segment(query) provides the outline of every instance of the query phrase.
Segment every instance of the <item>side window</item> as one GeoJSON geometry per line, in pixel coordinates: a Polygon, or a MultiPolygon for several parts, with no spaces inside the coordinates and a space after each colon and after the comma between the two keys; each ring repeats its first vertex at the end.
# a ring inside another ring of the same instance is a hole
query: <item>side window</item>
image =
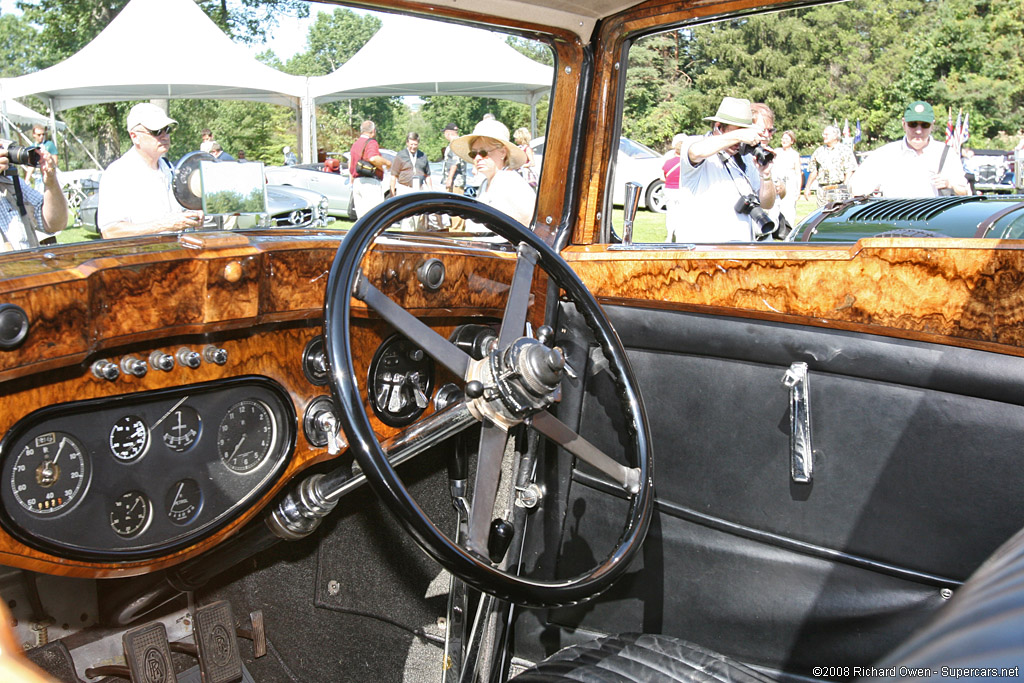
{"type": "MultiPolygon", "coordinates": [[[[1024,143],[1024,110],[1004,102],[1003,90],[1024,98],[1024,84],[1002,71],[1005,11],[991,12],[953,0],[924,3],[855,0],[846,3],[729,18],[638,37],[629,45],[622,95],[620,141],[613,161],[610,222],[615,233],[622,235],[625,188],[630,181],[640,186],[638,211],[633,226],[634,243],[703,243],[795,241],[849,241],[881,234],[972,237],[979,221],[1007,206],[987,196],[1024,191],[1024,178],[1015,173],[1011,150],[1024,143]],[[916,211],[896,211],[897,204],[913,199],[916,211]],[[973,36],[968,57],[959,38],[965,33],[973,36]]],[[[1008,40],[1024,49],[1024,31],[1008,40]]]]}

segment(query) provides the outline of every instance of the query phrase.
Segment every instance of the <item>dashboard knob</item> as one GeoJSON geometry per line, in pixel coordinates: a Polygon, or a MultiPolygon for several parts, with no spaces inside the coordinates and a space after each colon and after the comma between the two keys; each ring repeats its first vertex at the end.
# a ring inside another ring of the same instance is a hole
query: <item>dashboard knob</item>
{"type": "Polygon", "coordinates": [[[203,351],[203,359],[208,362],[220,365],[226,364],[228,357],[227,351],[225,349],[211,345],[207,345],[203,351]]]}
{"type": "Polygon", "coordinates": [[[120,375],[120,370],[118,365],[108,360],[97,360],[92,364],[91,369],[94,375],[99,378],[110,381],[114,381],[118,379],[120,375]]]}
{"type": "Polygon", "coordinates": [[[132,356],[128,356],[121,359],[120,370],[126,374],[141,378],[147,374],[148,366],[146,361],[132,356]]]}
{"type": "Polygon", "coordinates": [[[474,399],[482,397],[484,393],[484,387],[481,381],[473,380],[466,384],[465,393],[470,399],[474,399]]]}
{"type": "Polygon", "coordinates": [[[13,304],[0,304],[0,349],[8,350],[16,348],[25,340],[29,330],[29,320],[27,315],[21,307],[13,304]]]}
{"type": "Polygon", "coordinates": [[[429,291],[436,291],[440,289],[445,279],[446,270],[444,264],[440,259],[434,258],[429,258],[421,263],[417,269],[417,277],[423,287],[429,291]]]}
{"type": "Polygon", "coordinates": [[[182,347],[177,351],[176,356],[177,362],[183,366],[193,369],[199,368],[202,362],[202,357],[199,353],[186,347],[182,347]]]}
{"type": "Polygon", "coordinates": [[[170,354],[158,350],[152,352],[149,357],[149,364],[154,368],[165,372],[169,372],[174,368],[175,362],[174,357],[170,354]]]}

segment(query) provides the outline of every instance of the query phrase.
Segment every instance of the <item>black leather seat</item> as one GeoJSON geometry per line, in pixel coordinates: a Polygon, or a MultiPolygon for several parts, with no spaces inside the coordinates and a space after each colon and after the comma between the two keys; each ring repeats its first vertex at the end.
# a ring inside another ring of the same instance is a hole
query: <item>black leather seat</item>
{"type": "MultiPolygon", "coordinates": [[[[900,668],[931,669],[934,676],[943,675],[943,666],[951,670],[946,674],[963,680],[1020,677],[1024,660],[1024,529],[1000,547],[968,580],[926,626],[871,670],[871,679],[906,682],[900,668]]],[[[625,634],[605,637],[563,649],[514,679],[518,683],[573,681],[583,683],[639,683],[729,681],[769,681],[773,679],[729,658],[688,642],[668,636],[644,634],[625,634]]]]}
{"type": "Polygon", "coordinates": [[[608,636],[561,650],[534,667],[514,678],[517,683],[532,683],[566,681],[575,681],[581,683],[611,683],[673,681],[732,681],[738,683],[765,683],[774,680],[724,656],[686,641],[668,636],[636,633],[608,636]]]}

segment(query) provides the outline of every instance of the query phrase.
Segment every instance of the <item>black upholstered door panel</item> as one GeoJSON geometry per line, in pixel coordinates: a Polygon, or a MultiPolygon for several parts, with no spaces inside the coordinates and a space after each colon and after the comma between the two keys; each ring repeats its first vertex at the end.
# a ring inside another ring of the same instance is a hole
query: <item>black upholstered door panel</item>
{"type": "MultiPolygon", "coordinates": [[[[638,629],[671,633],[760,664],[806,674],[805,667],[823,663],[864,665],[877,659],[931,613],[986,556],[1024,524],[1024,359],[951,347],[774,323],[660,311],[608,308],[627,349],[643,393],[653,434],[659,514],[641,567],[598,603],[556,613],[558,623],[610,632],[638,629]],[[799,361],[809,364],[814,471],[811,483],[799,485],[790,479],[789,390],[782,381],[789,364],[799,361]]],[[[591,371],[580,415],[581,432],[599,445],[617,437],[604,409],[609,388],[599,372],[591,371]]],[[[574,536],[599,535],[618,512],[579,475],[571,497],[586,500],[587,514],[575,523],[574,536]]]]}

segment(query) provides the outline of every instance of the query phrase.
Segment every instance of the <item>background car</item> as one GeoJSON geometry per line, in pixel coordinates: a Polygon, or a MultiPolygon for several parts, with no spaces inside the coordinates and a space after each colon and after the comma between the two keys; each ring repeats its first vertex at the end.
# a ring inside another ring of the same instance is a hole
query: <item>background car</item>
{"type": "MultiPolygon", "coordinates": [[[[352,180],[348,171],[348,152],[342,156],[340,173],[325,171],[322,163],[301,164],[289,166],[267,166],[265,171],[268,182],[283,186],[303,188],[317,192],[327,197],[328,215],[355,221],[356,217],[352,194],[352,180]]],[[[394,159],[396,152],[382,148],[381,155],[390,162],[394,159]]],[[[388,196],[389,174],[385,171],[383,182],[385,189],[385,196],[388,196]]]]}
{"type": "Polygon", "coordinates": [[[915,237],[944,237],[1014,239],[1024,238],[1024,195],[974,195],[911,199],[885,198],[855,198],[836,206],[817,209],[801,222],[791,234],[790,241],[829,241],[852,242],[868,237],[902,236],[915,237]]]}
{"type": "Polygon", "coordinates": [[[1005,193],[1011,193],[1015,192],[1013,152],[990,149],[975,149],[972,156],[964,159],[964,166],[967,171],[974,174],[974,190],[980,192],[1005,193]]]}
{"type": "MultiPolygon", "coordinates": [[[[664,179],[661,171],[666,157],[657,153],[649,147],[625,137],[620,137],[620,142],[615,171],[612,184],[613,202],[616,206],[623,206],[626,182],[636,182],[642,187],[640,206],[654,212],[665,212],[667,208],[664,195],[664,179]]],[[[545,137],[537,137],[531,143],[539,176],[543,160],[545,137]]]]}
{"type": "MultiPolygon", "coordinates": [[[[301,187],[288,187],[277,185],[267,185],[268,217],[263,225],[257,216],[240,216],[236,228],[269,227],[302,228],[326,225],[328,201],[324,195],[301,187]]],[[[97,232],[98,191],[81,199],[76,223],[97,232]]]]}

